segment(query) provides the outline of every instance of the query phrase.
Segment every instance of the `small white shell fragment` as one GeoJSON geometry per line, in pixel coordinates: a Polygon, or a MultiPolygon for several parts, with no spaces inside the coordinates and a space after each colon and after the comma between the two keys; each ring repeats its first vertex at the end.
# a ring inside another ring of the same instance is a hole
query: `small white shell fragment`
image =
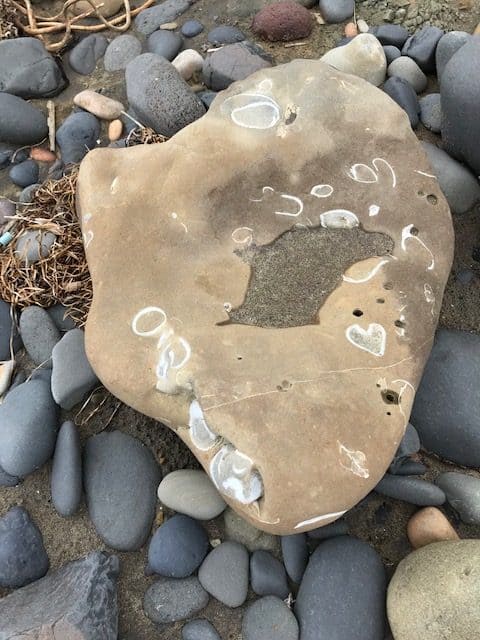
{"type": "Polygon", "coordinates": [[[210,475],[215,485],[219,491],[225,495],[238,501],[243,504],[249,504],[260,498],[263,494],[263,483],[259,474],[254,468],[253,461],[247,456],[239,451],[232,444],[226,444],[219,450],[210,463],[210,475]]]}
{"type": "Polygon", "coordinates": [[[15,364],[15,360],[6,361],[0,362],[0,396],[4,394],[9,388],[11,379],[15,364]]]}
{"type": "Polygon", "coordinates": [[[203,451],[206,451],[213,447],[219,438],[208,426],[204,417],[204,414],[198,401],[194,400],[190,405],[189,412],[189,417],[190,437],[193,444],[199,449],[203,451]]]}

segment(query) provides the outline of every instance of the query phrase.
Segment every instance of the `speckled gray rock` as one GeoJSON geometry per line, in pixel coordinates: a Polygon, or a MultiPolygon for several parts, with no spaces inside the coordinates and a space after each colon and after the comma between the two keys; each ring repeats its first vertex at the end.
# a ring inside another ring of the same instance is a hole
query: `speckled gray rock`
{"type": "Polygon", "coordinates": [[[387,66],[388,65],[396,59],[400,57],[401,55],[401,51],[396,47],[392,45],[384,45],[383,48],[387,62],[387,66]]]}
{"type": "Polygon", "coordinates": [[[172,136],[181,129],[205,114],[205,107],[201,101],[179,74],[170,62],[152,53],[147,53],[139,56],[127,65],[126,72],[126,84],[128,101],[143,124],[151,127],[157,132],[167,136],[172,136]]]}
{"type": "Polygon", "coordinates": [[[261,55],[262,51],[259,47],[248,42],[248,41],[227,45],[218,50],[208,54],[204,62],[203,77],[205,83],[211,90],[218,91],[225,89],[233,82],[244,79],[260,69],[270,67],[271,63],[267,59],[261,55]]]}
{"type": "Polygon", "coordinates": [[[442,30],[434,26],[426,26],[415,32],[405,43],[402,49],[402,54],[410,57],[417,63],[421,70],[427,73],[434,73],[436,69],[436,64],[435,60],[436,48],[438,43],[444,34],[442,30]]]}
{"type": "Polygon", "coordinates": [[[401,78],[409,82],[418,94],[424,91],[427,85],[427,78],[414,60],[407,56],[402,55],[389,64],[387,71],[388,76],[393,76],[401,78]]]}
{"type": "Polygon", "coordinates": [[[288,596],[289,590],[285,568],[282,563],[266,551],[258,550],[253,553],[250,559],[250,578],[252,589],[259,596],[274,595],[284,600],[288,596]]]}
{"type": "Polygon", "coordinates": [[[81,501],[82,489],[82,472],[81,449],[79,434],[77,428],[73,422],[65,421],[59,431],[54,454],[50,481],[52,500],[54,507],[59,514],[66,517],[74,514],[77,510],[81,501]]]}
{"type": "Polygon", "coordinates": [[[51,54],[47,52],[43,44],[39,39],[31,37],[23,38],[8,39],[0,41],[0,91],[16,95],[25,98],[53,97],[65,88],[67,83],[60,68],[55,61],[51,54]]]}
{"type": "Polygon", "coordinates": [[[84,38],[70,51],[69,58],[69,63],[73,70],[82,75],[88,75],[94,71],[97,62],[104,54],[108,45],[108,41],[104,35],[93,33],[84,38]]]}
{"type": "Polygon", "coordinates": [[[451,506],[459,515],[462,521],[468,524],[480,525],[480,478],[465,474],[454,472],[446,472],[441,474],[436,478],[435,482],[445,493],[447,497],[447,501],[451,506]]]}
{"type": "Polygon", "coordinates": [[[192,0],[166,0],[158,4],[148,8],[140,12],[135,19],[135,28],[144,35],[148,35],[155,31],[160,25],[174,21],[179,16],[185,12],[191,4],[192,0]]]}
{"type": "Polygon", "coordinates": [[[283,560],[286,571],[291,580],[298,584],[300,583],[307,565],[309,556],[307,536],[303,533],[281,537],[281,544],[283,560]]]}
{"type": "Polygon", "coordinates": [[[45,309],[37,306],[26,307],[21,313],[19,325],[23,342],[28,354],[35,364],[38,365],[45,363],[46,366],[51,367],[51,359],[52,351],[55,345],[60,339],[60,333],[52,319],[45,309]]]}
{"type": "Polygon", "coordinates": [[[202,470],[181,469],[172,472],[165,476],[158,488],[158,498],[164,505],[173,510],[200,520],[209,520],[215,518],[226,509],[226,504],[207,474],[202,470]]]}
{"type": "Polygon", "coordinates": [[[292,612],[283,601],[276,597],[272,596],[266,596],[252,603],[247,609],[243,617],[242,624],[242,636],[243,640],[298,640],[299,636],[299,629],[297,620],[292,612]]]}
{"type": "Polygon", "coordinates": [[[116,588],[116,581],[119,570],[119,563],[116,556],[112,556],[96,551],[82,558],[69,563],[32,584],[25,587],[0,600],[0,640],[37,640],[41,638],[57,638],[67,640],[117,640],[118,628],[118,614],[116,588]]]}
{"type": "Polygon", "coordinates": [[[146,591],[143,604],[145,613],[155,624],[166,624],[189,618],[205,608],[208,603],[209,598],[208,594],[200,583],[197,577],[193,576],[187,578],[179,579],[163,577],[154,582],[146,591]]]}
{"type": "Polygon", "coordinates": [[[191,38],[196,36],[203,32],[204,27],[200,21],[194,19],[193,20],[189,20],[184,23],[181,28],[181,32],[184,37],[191,38]]]}
{"type": "Polygon", "coordinates": [[[480,183],[468,169],[450,156],[443,150],[430,143],[423,142],[422,145],[427,154],[434,173],[437,177],[441,189],[446,198],[452,213],[461,214],[471,210],[474,205],[480,201],[480,183]]]}
{"type": "Polygon", "coordinates": [[[132,550],[140,548],[145,542],[150,532],[156,508],[156,489],[161,478],[161,471],[149,449],[138,440],[119,431],[105,432],[88,439],[85,449],[84,460],[84,485],[89,515],[100,537],[111,547],[120,550],[132,550]]]}
{"type": "Polygon", "coordinates": [[[113,39],[108,45],[105,51],[104,58],[104,66],[106,70],[111,72],[125,69],[128,63],[141,53],[142,49],[142,44],[136,37],[130,34],[123,34],[113,39]]]}
{"type": "Polygon", "coordinates": [[[440,94],[436,93],[432,93],[421,98],[419,102],[420,106],[420,118],[422,123],[426,128],[435,133],[439,133],[441,129],[441,103],[440,94]]]}
{"type": "Polygon", "coordinates": [[[9,179],[15,184],[20,187],[25,187],[38,182],[39,174],[39,166],[34,160],[29,159],[13,166],[12,167],[9,172],[9,179]]]}
{"type": "Polygon", "coordinates": [[[323,527],[319,527],[319,528],[308,531],[307,534],[309,538],[320,540],[324,540],[329,538],[341,536],[348,534],[348,530],[349,531],[347,522],[343,519],[339,519],[323,527]]]}
{"type": "Polygon", "coordinates": [[[183,45],[183,38],[177,33],[166,30],[159,30],[152,33],[147,40],[147,47],[148,51],[171,61],[176,57],[183,45]]]}
{"type": "Polygon", "coordinates": [[[52,319],[59,330],[63,332],[70,330],[75,328],[75,324],[71,317],[67,315],[67,308],[61,304],[57,304],[47,310],[52,319]]]}
{"type": "Polygon", "coordinates": [[[205,619],[197,619],[186,623],[182,629],[182,640],[222,640],[212,623],[205,619]]]}
{"type": "Polygon", "coordinates": [[[55,346],[52,352],[52,393],[55,400],[63,409],[70,409],[83,399],[88,392],[94,388],[98,380],[87,358],[85,351],[85,339],[83,329],[74,329],[67,332],[55,346]]]}
{"type": "Polygon", "coordinates": [[[222,603],[233,608],[240,606],[245,602],[248,591],[249,569],[249,557],[246,548],[238,543],[226,541],[222,543],[210,552],[200,567],[198,576],[201,584],[205,590],[222,603]]]}
{"type": "Polygon", "coordinates": [[[245,34],[236,27],[231,26],[227,25],[219,25],[213,29],[209,32],[207,37],[209,42],[216,45],[221,44],[231,44],[244,41],[246,38],[245,34]]]}
{"type": "Polygon", "coordinates": [[[336,639],[351,638],[357,640],[384,640],[386,576],[381,558],[372,547],[360,540],[346,536],[342,536],[322,542],[312,555],[300,586],[295,606],[295,613],[299,622],[302,640],[336,639]]]}
{"type": "Polygon", "coordinates": [[[480,375],[480,336],[466,332],[442,329],[437,332],[434,344],[415,398],[411,416],[411,421],[418,431],[424,448],[463,466],[480,467],[480,396],[477,383],[480,375]]]}
{"type": "Polygon", "coordinates": [[[184,578],[193,574],[203,561],[209,549],[209,543],[206,531],[197,521],[183,514],[178,514],[169,519],[159,527],[151,539],[148,551],[148,570],[163,576],[175,578],[184,578]]]}
{"type": "Polygon", "coordinates": [[[353,16],[355,4],[354,0],[319,0],[319,9],[324,20],[328,23],[339,23],[347,20],[353,16]]]}
{"type": "Polygon", "coordinates": [[[24,145],[33,144],[39,142],[47,136],[48,132],[47,122],[45,114],[40,110],[21,98],[7,93],[0,93],[0,142],[9,142],[13,144],[24,145]]]}
{"type": "Polygon", "coordinates": [[[0,467],[0,487],[13,487],[18,485],[21,481],[20,477],[10,475],[6,472],[0,467]]]}
{"type": "Polygon", "coordinates": [[[48,570],[49,562],[40,530],[31,519],[27,511],[22,507],[12,507],[0,520],[0,587],[7,588],[18,588],[26,585],[44,576],[48,570]]]}
{"type": "Polygon", "coordinates": [[[391,45],[401,49],[409,37],[409,32],[403,26],[395,24],[384,24],[369,28],[369,33],[372,33],[380,41],[382,45],[391,45]]]}
{"type": "MultiPolygon", "coordinates": [[[[9,304],[2,300],[0,300],[0,361],[5,361],[10,359],[10,342],[12,334],[13,336],[13,341],[14,351],[17,351],[21,344],[21,341],[14,323],[12,327],[12,309],[9,304]]],[[[13,316],[15,319],[15,314],[13,316]]]]}
{"type": "Polygon", "coordinates": [[[61,152],[62,161],[65,165],[80,162],[89,150],[95,147],[100,134],[100,124],[98,119],[92,114],[84,112],[76,112],[67,117],[59,128],[56,133],[56,140],[61,152]]]}
{"type": "Polygon", "coordinates": [[[445,33],[438,42],[436,50],[436,62],[437,76],[440,82],[447,63],[451,58],[472,36],[466,32],[462,31],[450,31],[452,32],[445,33]]]}
{"type": "Polygon", "coordinates": [[[224,511],[224,518],[225,536],[227,540],[238,542],[247,548],[251,552],[260,549],[270,551],[275,555],[279,556],[280,552],[280,539],[276,536],[262,531],[256,528],[245,520],[229,507],[224,511]]]}
{"type": "Polygon", "coordinates": [[[42,377],[36,377],[19,385],[8,393],[4,401],[0,406],[0,466],[9,474],[21,477],[28,475],[41,466],[51,457],[54,449],[58,425],[58,409],[51,394],[49,377],[50,372],[44,371],[42,377]]]}
{"type": "Polygon", "coordinates": [[[402,79],[397,77],[390,77],[383,86],[383,90],[401,107],[405,110],[409,118],[412,128],[418,127],[419,122],[419,116],[418,116],[420,109],[418,98],[414,89],[409,83],[402,79]]]}
{"type": "Polygon", "coordinates": [[[375,488],[376,492],[386,496],[400,500],[419,506],[438,506],[445,502],[446,497],[443,491],[433,484],[429,482],[408,476],[391,475],[387,473],[380,481],[375,488]]]}

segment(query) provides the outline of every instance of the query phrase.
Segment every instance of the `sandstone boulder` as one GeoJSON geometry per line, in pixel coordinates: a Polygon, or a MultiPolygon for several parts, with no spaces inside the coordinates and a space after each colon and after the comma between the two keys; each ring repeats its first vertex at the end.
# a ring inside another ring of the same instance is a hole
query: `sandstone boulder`
{"type": "Polygon", "coordinates": [[[161,145],[94,150],[82,162],[78,185],[78,205],[95,295],[86,327],[86,344],[89,360],[102,382],[124,402],[168,425],[189,445],[227,502],[253,525],[276,534],[297,533],[333,522],[366,495],[383,476],[404,434],[414,396],[431,344],[452,259],[453,239],[450,212],[405,113],[373,84],[338,71],[320,61],[299,60],[259,72],[231,86],[216,98],[207,114],[161,145]]]}

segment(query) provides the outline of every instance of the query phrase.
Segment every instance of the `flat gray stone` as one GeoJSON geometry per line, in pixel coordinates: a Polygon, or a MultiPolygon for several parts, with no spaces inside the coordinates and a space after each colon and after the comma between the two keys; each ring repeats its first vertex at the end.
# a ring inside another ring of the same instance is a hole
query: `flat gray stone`
{"type": "Polygon", "coordinates": [[[79,434],[77,428],[73,422],[65,421],[59,431],[54,454],[50,480],[52,501],[57,513],[65,517],[73,515],[78,509],[82,494],[82,471],[81,448],[79,434]]]}
{"type": "Polygon", "coordinates": [[[459,515],[462,521],[468,524],[480,525],[480,479],[466,474],[451,472],[441,473],[434,482],[446,493],[447,501],[451,506],[459,515]]]}
{"type": "Polygon", "coordinates": [[[49,369],[52,365],[51,360],[52,350],[61,338],[61,336],[55,324],[46,310],[38,306],[31,306],[24,309],[20,316],[20,330],[23,342],[28,354],[36,365],[44,364],[49,369]]]}
{"type": "Polygon", "coordinates": [[[106,70],[111,72],[125,69],[128,63],[136,57],[141,54],[142,48],[141,42],[134,36],[130,34],[123,34],[115,38],[109,43],[104,55],[104,66],[106,70]]]}
{"type": "Polygon", "coordinates": [[[159,30],[152,33],[147,40],[147,47],[148,51],[171,61],[176,57],[183,45],[183,38],[177,33],[166,30],[159,30]]]}
{"type": "Polygon", "coordinates": [[[287,574],[294,583],[299,584],[302,578],[308,562],[309,553],[306,533],[300,533],[281,537],[281,544],[283,560],[287,574]]]}
{"type": "Polygon", "coordinates": [[[281,562],[266,551],[258,550],[253,553],[250,559],[250,579],[252,588],[255,593],[260,596],[274,595],[283,600],[288,596],[289,590],[285,568],[281,562]]]}
{"type": "Polygon", "coordinates": [[[203,74],[204,81],[207,87],[214,91],[219,91],[226,88],[235,81],[242,80],[262,68],[270,67],[271,63],[260,54],[263,50],[247,41],[243,42],[227,45],[218,50],[208,54],[204,61],[203,74]]]}
{"type": "Polygon", "coordinates": [[[240,606],[246,601],[248,590],[249,568],[249,557],[246,548],[238,543],[226,541],[222,543],[211,551],[200,566],[198,577],[201,584],[205,590],[222,603],[233,608],[240,606]]]}
{"type": "Polygon", "coordinates": [[[418,93],[423,92],[427,86],[427,78],[423,72],[414,60],[407,56],[402,55],[389,64],[387,71],[388,76],[393,76],[398,77],[408,82],[414,89],[418,93]]]}
{"type": "Polygon", "coordinates": [[[73,70],[82,75],[88,75],[94,71],[97,62],[104,54],[108,45],[108,41],[105,36],[101,34],[93,33],[84,38],[70,51],[69,58],[69,63],[73,70]]]}
{"type": "Polygon", "coordinates": [[[187,10],[191,4],[191,0],[165,0],[165,1],[141,11],[135,18],[135,28],[141,33],[145,35],[151,34],[162,25],[173,21],[187,10]]]}
{"type": "Polygon", "coordinates": [[[282,600],[274,596],[266,596],[256,601],[248,607],[243,617],[242,624],[242,636],[243,640],[298,640],[299,636],[299,625],[293,613],[282,600]]]}
{"type": "Polygon", "coordinates": [[[48,135],[48,130],[46,117],[43,112],[21,98],[7,93],[0,93],[0,142],[7,142],[18,145],[27,145],[37,143],[44,139],[48,135]]]}
{"type": "Polygon", "coordinates": [[[442,115],[440,94],[436,93],[432,93],[421,98],[419,102],[420,106],[420,119],[422,123],[426,128],[435,133],[439,133],[441,129],[441,121],[442,115]]]}
{"type": "Polygon", "coordinates": [[[145,613],[155,624],[167,624],[181,620],[187,619],[202,610],[208,603],[209,597],[196,576],[179,579],[163,577],[152,584],[146,591],[143,604],[145,613]]]}
{"type": "Polygon", "coordinates": [[[225,510],[227,505],[205,471],[198,470],[182,469],[171,472],[164,477],[158,488],[158,498],[164,505],[173,510],[200,520],[207,520],[214,519],[225,510]]]}

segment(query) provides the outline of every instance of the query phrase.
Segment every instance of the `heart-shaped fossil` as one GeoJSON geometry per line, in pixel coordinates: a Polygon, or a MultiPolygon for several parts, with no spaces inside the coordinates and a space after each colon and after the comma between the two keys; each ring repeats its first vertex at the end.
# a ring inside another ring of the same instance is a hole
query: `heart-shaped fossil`
{"type": "Polygon", "coordinates": [[[385,354],[386,340],[386,333],[385,329],[381,324],[371,323],[366,330],[357,324],[354,324],[348,327],[346,331],[346,335],[348,339],[353,345],[370,353],[381,358],[385,354]]]}

